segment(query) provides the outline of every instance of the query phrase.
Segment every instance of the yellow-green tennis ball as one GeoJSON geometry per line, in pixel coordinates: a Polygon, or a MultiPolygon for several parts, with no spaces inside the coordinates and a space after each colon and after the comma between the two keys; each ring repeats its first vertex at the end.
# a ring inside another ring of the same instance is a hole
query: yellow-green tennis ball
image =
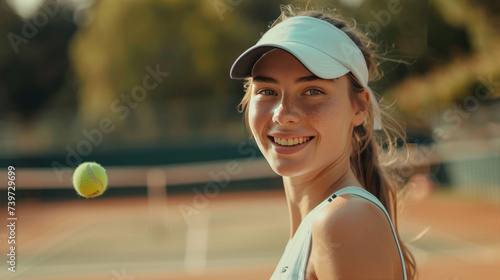
{"type": "Polygon", "coordinates": [[[89,198],[99,196],[106,190],[108,181],[107,175],[105,170],[102,166],[97,163],[93,162],[84,162],[77,167],[73,175],[73,184],[76,190],[81,196],[89,198]]]}

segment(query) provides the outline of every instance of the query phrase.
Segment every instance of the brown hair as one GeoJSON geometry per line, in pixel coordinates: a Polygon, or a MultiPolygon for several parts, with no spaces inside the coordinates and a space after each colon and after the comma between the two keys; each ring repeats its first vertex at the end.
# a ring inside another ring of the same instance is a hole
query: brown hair
{"type": "MultiPolygon", "coordinates": [[[[348,76],[350,83],[349,97],[352,104],[368,110],[368,115],[364,124],[354,127],[351,144],[352,148],[350,159],[351,167],[361,184],[371,193],[378,198],[387,210],[391,218],[402,251],[406,269],[407,279],[416,279],[416,263],[414,257],[400,239],[397,224],[397,205],[398,184],[393,171],[389,168],[390,160],[396,153],[398,139],[405,139],[405,134],[403,126],[399,124],[382,107],[380,111],[382,118],[382,131],[373,133],[374,113],[372,107],[360,98],[358,94],[366,90],[350,72],[348,76]],[[388,147],[385,156],[385,164],[378,158],[383,147],[388,147]]],[[[389,60],[377,54],[377,45],[366,35],[349,26],[342,16],[334,10],[329,9],[325,12],[325,8],[321,10],[302,10],[291,5],[281,5],[281,14],[278,18],[269,28],[288,18],[296,16],[308,16],[320,19],[330,23],[344,32],[356,43],[364,56],[369,72],[371,81],[381,77],[382,73],[378,68],[377,60],[389,60]]],[[[251,78],[247,78],[244,86],[245,94],[239,105],[240,112],[245,112],[245,122],[248,129],[248,106],[251,95],[251,78]]]]}

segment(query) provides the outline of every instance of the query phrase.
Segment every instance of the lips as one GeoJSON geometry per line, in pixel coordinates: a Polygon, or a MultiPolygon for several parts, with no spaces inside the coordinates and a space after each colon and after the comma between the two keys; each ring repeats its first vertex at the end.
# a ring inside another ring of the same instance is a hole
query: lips
{"type": "Polygon", "coordinates": [[[273,146],[274,152],[281,154],[292,154],[297,152],[305,148],[315,137],[313,136],[288,137],[280,136],[282,137],[277,137],[281,135],[276,135],[272,136],[268,136],[269,139],[273,146]]]}

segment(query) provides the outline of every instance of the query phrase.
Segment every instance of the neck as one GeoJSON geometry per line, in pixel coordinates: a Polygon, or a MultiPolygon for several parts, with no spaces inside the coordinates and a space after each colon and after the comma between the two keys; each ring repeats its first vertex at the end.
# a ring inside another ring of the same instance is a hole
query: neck
{"type": "Polygon", "coordinates": [[[291,177],[283,177],[284,186],[290,214],[291,228],[291,238],[292,238],[301,222],[309,212],[335,192],[347,186],[361,186],[350,167],[349,157],[338,162],[335,162],[326,168],[319,171],[313,171],[299,176],[291,177]]]}

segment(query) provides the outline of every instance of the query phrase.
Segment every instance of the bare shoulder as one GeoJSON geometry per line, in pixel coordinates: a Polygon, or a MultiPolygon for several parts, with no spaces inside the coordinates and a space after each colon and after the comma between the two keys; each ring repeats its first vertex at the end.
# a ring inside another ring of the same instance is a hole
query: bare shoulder
{"type": "Polygon", "coordinates": [[[316,217],[313,224],[313,230],[324,231],[334,234],[340,237],[346,234],[345,238],[354,237],[352,234],[348,234],[348,231],[361,231],[378,232],[379,230],[388,229],[390,233],[390,227],[386,215],[378,206],[364,198],[351,194],[346,194],[337,197],[320,211],[316,217]],[[345,230],[337,230],[340,228],[345,230]]]}
{"type": "Polygon", "coordinates": [[[316,277],[321,280],[326,279],[402,279],[402,270],[399,259],[399,254],[389,222],[385,214],[378,206],[363,198],[352,194],[345,194],[337,197],[320,211],[313,222],[312,229],[312,242],[311,253],[309,261],[316,277]]]}

